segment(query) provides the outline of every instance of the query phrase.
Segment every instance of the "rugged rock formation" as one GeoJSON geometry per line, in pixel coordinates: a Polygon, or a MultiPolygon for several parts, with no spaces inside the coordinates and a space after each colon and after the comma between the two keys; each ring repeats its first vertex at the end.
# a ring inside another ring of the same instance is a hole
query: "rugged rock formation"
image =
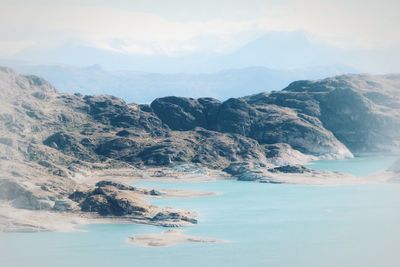
{"type": "MultiPolygon", "coordinates": [[[[267,93],[263,93],[239,99],[230,99],[222,103],[215,102],[209,107],[200,104],[200,100],[181,98],[173,98],[174,110],[184,109],[182,117],[192,122],[181,129],[174,125],[174,129],[191,130],[198,126],[222,132],[236,133],[247,136],[256,140],[262,144],[287,143],[293,148],[307,154],[319,156],[349,156],[349,152],[345,146],[355,153],[366,152],[399,151],[400,105],[400,75],[392,75],[375,76],[367,75],[344,75],[317,81],[302,81],[294,82],[282,91],[267,93]],[[195,105],[181,104],[186,102],[195,103],[195,105]],[[190,117],[202,118],[190,120],[190,117]]],[[[161,98],[153,102],[151,106],[158,106],[154,110],[164,123],[170,126],[178,121],[173,116],[168,114],[171,98],[161,98]]]]}
{"type": "Polygon", "coordinates": [[[153,222],[173,223],[186,222],[194,224],[198,220],[194,218],[193,214],[183,212],[170,209],[162,209],[144,202],[141,196],[143,194],[159,195],[154,191],[139,190],[139,189],[110,181],[102,181],[97,183],[95,189],[84,192],[75,192],[71,194],[69,198],[77,201],[83,212],[95,212],[103,216],[122,216],[140,219],[147,219],[153,222]],[[77,194],[81,196],[77,199],[77,194]]]}
{"type": "Polygon", "coordinates": [[[239,135],[231,134],[224,134],[212,131],[208,131],[203,129],[197,129],[193,131],[183,132],[171,132],[168,138],[155,138],[143,140],[139,143],[131,139],[113,139],[99,145],[99,147],[96,151],[101,155],[119,159],[132,164],[143,164],[153,166],[166,166],[174,164],[195,163],[214,168],[222,168],[228,165],[232,161],[242,161],[246,160],[265,161],[261,148],[256,141],[239,135]],[[123,145],[114,145],[123,142],[123,145]]]}
{"type": "Polygon", "coordinates": [[[231,175],[236,177],[240,181],[257,181],[262,179],[266,177],[265,176],[262,170],[262,169],[266,169],[264,165],[257,165],[253,164],[250,162],[244,162],[240,163],[234,163],[230,164],[227,168],[224,169],[224,171],[231,175]]]}
{"type": "Polygon", "coordinates": [[[132,216],[150,221],[165,220],[175,223],[179,221],[195,222],[192,217],[181,212],[164,210],[147,204],[142,200],[145,195],[159,195],[158,191],[148,191],[118,184],[113,181],[104,181],[96,185],[82,184],[80,178],[86,175],[85,170],[127,167],[132,168],[192,166],[190,168],[207,168],[223,170],[241,180],[252,181],[269,181],[267,176],[279,172],[308,172],[301,167],[294,166],[315,158],[340,158],[352,156],[351,152],[382,151],[400,151],[400,75],[372,76],[358,75],[342,76],[316,81],[304,81],[294,82],[282,91],[255,95],[238,99],[230,99],[222,103],[212,98],[195,99],[175,97],[158,98],[150,105],[127,104],[123,100],[110,96],[87,96],[60,93],[45,81],[37,77],[19,75],[9,69],[0,67],[0,199],[16,207],[30,209],[52,209],[58,211],[90,211],[109,216],[132,216]]]}
{"type": "Polygon", "coordinates": [[[380,152],[385,151],[398,152],[400,136],[400,75],[384,75],[380,76],[362,75],[345,75],[316,81],[302,81],[294,82],[281,91],[268,94],[264,93],[245,98],[247,102],[254,105],[265,104],[272,104],[287,107],[320,120],[324,128],[330,131],[353,152],[380,152]]]}
{"type": "Polygon", "coordinates": [[[126,139],[136,139],[136,142],[160,138],[171,131],[155,115],[148,106],[127,105],[123,101],[110,96],[84,97],[78,94],[74,95],[60,94],[45,81],[33,76],[21,76],[8,69],[0,69],[0,200],[17,208],[36,210],[51,210],[59,212],[75,212],[81,210],[85,212],[91,207],[100,214],[114,216],[132,216],[137,220],[165,225],[178,225],[182,222],[191,223],[195,222],[193,216],[185,212],[161,209],[146,203],[143,195],[160,195],[159,191],[136,189],[106,182],[101,183],[93,190],[90,185],[81,183],[78,178],[84,174],[80,170],[123,166],[124,162],[102,153],[97,153],[102,145],[113,139],[121,139],[111,147],[116,150],[121,150],[126,139]],[[165,214],[168,219],[159,222],[155,216],[160,213],[165,214]],[[121,131],[126,131],[125,137],[121,137],[121,131]],[[87,191],[93,192],[88,196],[87,191]]]}
{"type": "Polygon", "coordinates": [[[317,157],[310,155],[304,154],[297,150],[293,149],[290,145],[283,143],[278,143],[274,144],[264,145],[264,150],[266,158],[267,156],[268,161],[277,166],[291,165],[295,164],[296,165],[301,165],[313,160],[317,160],[317,157]]]}
{"type": "Polygon", "coordinates": [[[212,112],[214,107],[218,107],[220,103],[219,101],[211,98],[202,98],[198,99],[177,97],[165,97],[163,98],[159,98],[155,100],[151,104],[152,108],[160,119],[164,122],[173,130],[192,130],[197,127],[207,128],[209,112],[212,112]]]}
{"type": "Polygon", "coordinates": [[[311,170],[303,166],[299,165],[286,165],[282,166],[276,167],[269,169],[270,172],[275,173],[279,172],[284,173],[300,173],[311,172],[311,170]]]}
{"type": "Polygon", "coordinates": [[[97,121],[109,126],[122,128],[129,129],[137,135],[141,132],[148,133],[153,136],[158,136],[165,135],[168,129],[152,111],[149,107],[145,105],[127,104],[121,99],[111,96],[106,96],[87,96],[83,97],[83,100],[86,105],[82,106],[84,111],[97,121]]]}
{"type": "MultiPolygon", "coordinates": [[[[193,129],[197,126],[206,127],[211,130],[227,133],[234,133],[249,137],[257,141],[262,144],[286,143],[301,152],[318,156],[345,157],[351,156],[351,154],[344,145],[339,142],[332,133],[324,128],[318,118],[300,113],[292,109],[270,104],[266,105],[259,104],[255,105],[251,105],[246,101],[239,99],[230,99],[219,105],[214,105],[209,113],[203,106],[200,113],[197,108],[192,110],[190,105],[185,105],[186,110],[186,114],[201,114],[201,123],[196,124],[196,120],[192,120],[190,124],[186,124],[182,130],[189,130],[193,129]]],[[[172,128],[176,128],[175,124],[181,121],[177,118],[171,118],[170,115],[166,115],[169,105],[160,108],[161,104],[166,103],[163,99],[159,99],[152,103],[152,106],[159,106],[155,111],[162,120],[172,128]]],[[[187,99],[182,98],[175,103],[186,103],[187,99]]],[[[194,117],[189,115],[184,118],[189,118],[194,117]]]]}

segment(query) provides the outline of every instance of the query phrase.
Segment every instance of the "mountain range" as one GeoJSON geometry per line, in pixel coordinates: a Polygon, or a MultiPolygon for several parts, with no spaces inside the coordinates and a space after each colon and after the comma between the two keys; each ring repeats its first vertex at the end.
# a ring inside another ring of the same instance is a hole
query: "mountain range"
{"type": "MultiPolygon", "coordinates": [[[[144,177],[181,177],[185,174],[207,177],[208,173],[217,173],[218,177],[229,177],[244,181],[256,181],[264,183],[296,183],[300,177],[313,180],[325,181],[333,177],[343,181],[350,178],[342,174],[312,170],[304,166],[305,162],[318,159],[343,159],[362,153],[400,153],[400,75],[342,75],[314,81],[295,81],[281,91],[267,92],[221,101],[211,97],[191,98],[173,96],[157,98],[150,105],[130,103],[114,96],[61,93],[45,80],[36,76],[18,74],[9,68],[0,68],[0,203],[15,209],[51,211],[53,217],[63,216],[63,211],[81,217],[95,214],[129,221],[169,226],[185,225],[198,222],[192,213],[158,207],[145,203],[146,195],[159,195],[168,193],[128,186],[120,183],[123,178],[144,177]]],[[[26,218],[15,210],[4,209],[0,214],[0,230],[11,231],[14,226],[26,230],[49,230],[47,225],[36,225],[32,217],[26,218]]]]}
{"type": "Polygon", "coordinates": [[[173,95],[187,97],[213,97],[221,100],[225,100],[231,97],[238,97],[257,93],[263,91],[279,90],[283,88],[293,80],[314,79],[319,79],[346,73],[356,73],[357,71],[349,67],[340,65],[324,66],[301,69],[282,70],[263,67],[253,67],[224,70],[212,73],[193,74],[187,73],[177,73],[173,74],[163,73],[152,73],[133,71],[108,71],[98,64],[87,67],[79,67],[48,65],[33,65],[9,60],[6,65],[10,66],[22,73],[33,74],[44,78],[61,91],[71,93],[79,92],[85,95],[107,94],[119,97],[129,102],[144,103],[150,103],[154,98],[173,95]]]}

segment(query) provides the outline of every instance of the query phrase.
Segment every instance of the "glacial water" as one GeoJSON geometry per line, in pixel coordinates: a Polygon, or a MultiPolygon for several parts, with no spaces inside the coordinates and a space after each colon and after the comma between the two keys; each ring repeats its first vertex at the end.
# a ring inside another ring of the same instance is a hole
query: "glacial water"
{"type": "MultiPolygon", "coordinates": [[[[48,267],[63,266],[136,266],[141,267],[154,266],[161,267],[165,266],[182,267],[193,266],[204,267],[241,266],[250,267],[254,266],[339,267],[400,267],[399,249],[400,245],[400,184],[389,184],[327,187],[321,186],[275,185],[233,181],[218,181],[197,183],[165,183],[141,182],[137,185],[148,187],[181,189],[218,192],[215,196],[184,199],[180,198],[150,198],[151,202],[158,205],[176,207],[198,211],[199,224],[184,228],[185,234],[209,237],[225,240],[229,243],[207,244],[183,244],[172,247],[160,248],[145,248],[129,244],[125,241],[129,235],[163,232],[166,228],[144,225],[92,225],[84,227],[82,232],[66,233],[16,233],[0,235],[0,266],[48,267]]],[[[316,162],[312,164],[312,168],[321,168],[363,175],[376,172],[391,164],[394,158],[361,158],[347,161],[316,162]]]]}
{"type": "Polygon", "coordinates": [[[363,176],[372,175],[380,171],[385,170],[392,166],[396,161],[398,157],[392,156],[372,156],[370,157],[355,157],[351,159],[336,160],[334,161],[326,160],[322,160],[309,163],[308,167],[313,169],[320,170],[336,171],[338,172],[347,173],[359,176],[363,176]]]}

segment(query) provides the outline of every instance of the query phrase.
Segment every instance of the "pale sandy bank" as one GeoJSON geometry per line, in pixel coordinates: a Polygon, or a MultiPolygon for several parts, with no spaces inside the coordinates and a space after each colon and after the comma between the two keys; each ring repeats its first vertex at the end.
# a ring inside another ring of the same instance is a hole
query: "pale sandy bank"
{"type": "Polygon", "coordinates": [[[223,243],[227,241],[225,241],[212,238],[204,237],[192,236],[184,234],[182,230],[169,230],[164,232],[155,234],[145,234],[133,236],[128,238],[128,242],[132,243],[136,245],[147,247],[161,247],[172,246],[184,243],[223,243]]]}

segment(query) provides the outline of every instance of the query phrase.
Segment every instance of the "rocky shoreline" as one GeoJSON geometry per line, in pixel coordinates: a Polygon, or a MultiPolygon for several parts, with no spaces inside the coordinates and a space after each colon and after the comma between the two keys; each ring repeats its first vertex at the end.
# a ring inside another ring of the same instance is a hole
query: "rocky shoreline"
{"type": "Polygon", "coordinates": [[[265,183],[338,184],[361,183],[367,182],[348,175],[310,170],[303,165],[311,160],[350,158],[355,153],[373,152],[398,153],[400,149],[400,75],[371,76],[367,75],[344,75],[317,81],[297,81],[280,91],[227,100],[223,102],[210,98],[165,97],[154,100],[151,105],[129,104],[113,96],[87,96],[60,93],[43,79],[35,76],[22,76],[7,68],[0,68],[0,205],[0,228],[4,231],[19,229],[59,230],[42,221],[40,217],[53,216],[61,224],[70,219],[79,223],[113,219],[167,226],[178,226],[198,223],[193,212],[159,208],[146,202],[148,196],[165,197],[172,195],[184,197],[209,195],[209,192],[190,192],[146,190],[129,186],[134,181],[140,179],[172,179],[181,181],[223,179],[232,179],[265,183]]]}

